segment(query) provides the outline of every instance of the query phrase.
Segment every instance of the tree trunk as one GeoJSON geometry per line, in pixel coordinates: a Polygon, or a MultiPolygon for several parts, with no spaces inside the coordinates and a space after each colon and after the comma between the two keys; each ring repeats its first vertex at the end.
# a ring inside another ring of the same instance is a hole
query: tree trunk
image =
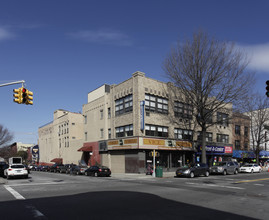
{"type": "Polygon", "coordinates": [[[202,158],[201,162],[203,163],[207,163],[206,156],[206,129],[204,125],[202,128],[202,158]]]}

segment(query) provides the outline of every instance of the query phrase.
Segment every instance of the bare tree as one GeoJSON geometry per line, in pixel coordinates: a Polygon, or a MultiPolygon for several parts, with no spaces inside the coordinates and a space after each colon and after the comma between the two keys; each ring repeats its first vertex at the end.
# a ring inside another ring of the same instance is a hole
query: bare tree
{"type": "Polygon", "coordinates": [[[178,88],[185,102],[193,106],[194,112],[194,119],[201,128],[202,144],[202,162],[206,163],[206,130],[213,125],[217,121],[211,120],[213,115],[217,112],[227,108],[233,103],[237,103],[241,100],[244,100],[248,92],[251,83],[253,83],[253,74],[245,72],[248,62],[245,55],[232,44],[228,42],[222,42],[210,37],[204,32],[201,31],[193,34],[193,39],[184,42],[178,41],[177,45],[170,52],[164,62],[163,68],[168,78],[178,88]]]}
{"type": "Polygon", "coordinates": [[[13,136],[10,131],[6,128],[4,128],[0,123],[0,148],[9,143],[13,138],[13,136]]]}
{"type": "Polygon", "coordinates": [[[262,149],[261,150],[261,145],[265,143],[267,139],[266,135],[269,130],[269,102],[268,98],[264,95],[258,94],[253,94],[245,104],[245,110],[248,111],[244,114],[246,115],[251,119],[250,130],[250,139],[251,146],[256,154],[256,160],[258,164],[259,162],[259,154],[262,149]]]}

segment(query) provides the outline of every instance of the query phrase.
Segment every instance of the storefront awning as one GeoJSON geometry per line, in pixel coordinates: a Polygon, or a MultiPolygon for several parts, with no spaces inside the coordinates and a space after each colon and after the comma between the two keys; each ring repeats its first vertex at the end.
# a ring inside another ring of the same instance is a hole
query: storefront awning
{"type": "Polygon", "coordinates": [[[92,152],[92,148],[94,147],[91,146],[84,146],[79,149],[78,150],[78,151],[91,152],[92,152]]]}
{"type": "Polygon", "coordinates": [[[62,158],[55,158],[49,162],[54,162],[60,164],[62,164],[63,160],[62,158]]]}
{"type": "Polygon", "coordinates": [[[256,156],[254,152],[250,151],[234,150],[233,153],[233,157],[236,158],[248,158],[252,159],[257,157],[256,156]]]}
{"type": "Polygon", "coordinates": [[[261,152],[260,150],[259,156],[263,158],[268,158],[269,156],[269,151],[262,150],[261,152]]]}

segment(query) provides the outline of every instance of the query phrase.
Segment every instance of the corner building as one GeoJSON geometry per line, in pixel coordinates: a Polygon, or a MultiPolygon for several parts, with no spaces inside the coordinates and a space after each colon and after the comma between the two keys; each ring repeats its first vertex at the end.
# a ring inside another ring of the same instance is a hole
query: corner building
{"type": "MultiPolygon", "coordinates": [[[[111,168],[112,172],[117,173],[145,173],[147,165],[153,165],[153,149],[156,153],[155,164],[163,167],[163,171],[173,171],[178,167],[187,163],[195,161],[195,154],[197,146],[194,142],[195,136],[194,128],[191,124],[187,129],[180,118],[179,123],[174,123],[171,117],[177,116],[185,121],[192,122],[193,112],[192,107],[174,98],[169,89],[169,84],[145,77],[145,74],[141,72],[135,72],[130,79],[116,85],[104,85],[96,89],[88,94],[88,103],[83,105],[84,127],[84,142],[83,147],[78,150],[83,152],[83,158],[88,165],[102,164],[111,168]]],[[[231,131],[227,128],[224,132],[231,136],[231,131]]],[[[226,145],[232,146],[228,142],[226,145]]],[[[214,135],[216,138],[216,131],[214,135]]]]}

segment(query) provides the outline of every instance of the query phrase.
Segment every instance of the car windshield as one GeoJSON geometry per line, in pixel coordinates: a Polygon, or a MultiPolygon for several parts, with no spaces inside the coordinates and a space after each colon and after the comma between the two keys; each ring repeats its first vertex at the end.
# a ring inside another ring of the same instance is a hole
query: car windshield
{"type": "Polygon", "coordinates": [[[110,169],[108,167],[104,166],[100,167],[103,169],[110,169]]]}
{"type": "Polygon", "coordinates": [[[12,165],[11,168],[24,168],[24,165],[12,165]]]}
{"type": "Polygon", "coordinates": [[[222,166],[226,165],[226,162],[219,162],[215,163],[215,166],[222,166]]]}
{"type": "Polygon", "coordinates": [[[242,167],[252,167],[254,165],[245,165],[242,167]]]}

